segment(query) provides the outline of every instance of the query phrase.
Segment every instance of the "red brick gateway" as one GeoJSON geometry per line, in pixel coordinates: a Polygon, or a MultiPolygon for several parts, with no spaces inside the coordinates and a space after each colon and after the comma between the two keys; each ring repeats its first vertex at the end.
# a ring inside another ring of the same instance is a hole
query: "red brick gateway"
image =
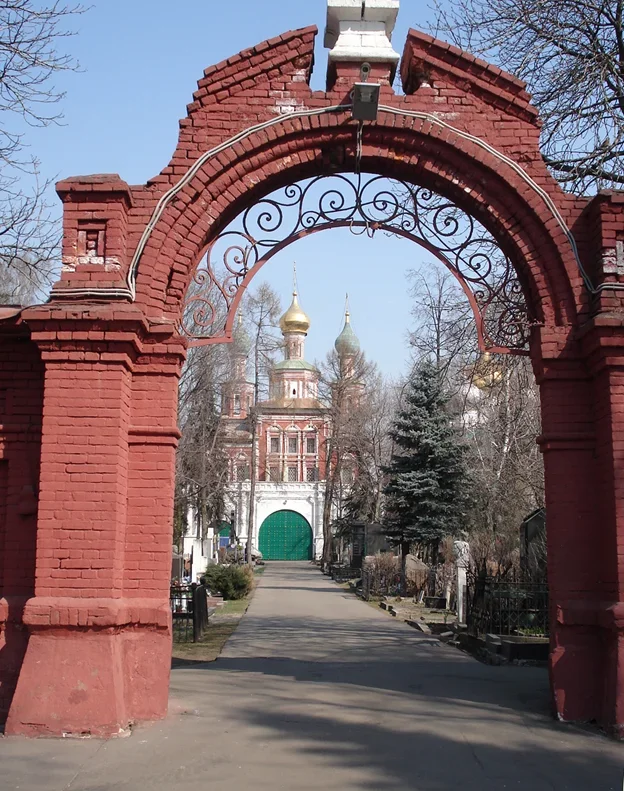
{"type": "MultiPolygon", "coordinates": [[[[166,714],[171,648],[169,593],[178,380],[188,342],[179,330],[186,293],[205,250],[232,219],[272,191],[307,178],[359,170],[435,190],[485,226],[513,263],[531,316],[530,355],[541,392],[547,492],[549,573],[551,596],[551,681],[554,712],[564,721],[596,721],[620,736],[624,727],[624,194],[605,192],[589,200],[564,193],[548,173],[539,151],[539,120],[522,83],[485,62],[412,29],[399,68],[405,95],[393,91],[394,60],[373,59],[368,82],[381,85],[378,118],[361,126],[352,117],[352,89],[362,78],[362,60],[337,53],[330,63],[327,92],[312,92],[309,86],[316,27],[281,34],[206,70],[181,125],[178,146],[168,166],[144,186],[128,186],[117,174],[69,178],[57,185],[64,207],[63,273],[46,305],[0,312],[0,713],[9,735],[117,734],[135,721],[159,719],[166,714]]],[[[230,340],[239,299],[254,272],[244,272],[226,292],[227,322],[210,342],[230,340]]]]}

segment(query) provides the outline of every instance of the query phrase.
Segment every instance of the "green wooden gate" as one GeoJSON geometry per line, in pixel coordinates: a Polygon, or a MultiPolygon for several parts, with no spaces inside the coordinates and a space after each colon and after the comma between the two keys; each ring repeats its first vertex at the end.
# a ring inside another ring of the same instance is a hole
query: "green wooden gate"
{"type": "Polygon", "coordinates": [[[259,535],[259,548],[265,560],[285,560],[292,561],[311,560],[313,556],[313,537],[312,530],[307,520],[298,513],[287,510],[283,510],[270,515],[262,524],[259,535]]]}

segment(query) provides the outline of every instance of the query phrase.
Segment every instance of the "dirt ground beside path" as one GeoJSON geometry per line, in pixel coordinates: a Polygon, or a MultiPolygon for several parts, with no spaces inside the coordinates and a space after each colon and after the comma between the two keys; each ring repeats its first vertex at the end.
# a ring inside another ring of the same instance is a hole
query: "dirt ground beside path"
{"type": "Polygon", "coordinates": [[[228,601],[219,606],[214,614],[210,616],[208,628],[199,643],[178,643],[174,642],[172,652],[172,668],[182,667],[190,663],[215,661],[221,653],[227,641],[235,631],[246,612],[252,600],[263,573],[265,567],[259,567],[255,569],[254,582],[254,587],[250,594],[242,600],[228,601]]]}
{"type": "Polygon", "coordinates": [[[137,728],[130,738],[107,742],[0,740],[0,789],[38,791],[181,791],[195,786],[217,791],[504,791],[622,791],[624,747],[596,734],[553,722],[548,713],[548,677],[542,668],[489,667],[369,607],[325,578],[312,564],[269,563],[247,613],[215,662],[189,664],[172,670],[170,715],[167,721],[137,728]]]}

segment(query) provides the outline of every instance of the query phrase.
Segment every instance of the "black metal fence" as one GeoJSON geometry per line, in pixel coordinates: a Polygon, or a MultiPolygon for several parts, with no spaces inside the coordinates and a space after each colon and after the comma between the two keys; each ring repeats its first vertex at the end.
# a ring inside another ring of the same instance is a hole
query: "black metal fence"
{"type": "Polygon", "coordinates": [[[195,642],[199,641],[208,625],[209,614],[207,598],[208,592],[205,586],[194,583],[192,585],[174,586],[170,588],[170,603],[172,612],[173,630],[173,642],[195,642]]]}
{"type": "Polygon", "coordinates": [[[524,635],[528,636],[549,635],[548,600],[548,587],[546,583],[517,582],[488,578],[482,578],[477,580],[469,591],[467,619],[469,631],[475,635],[484,635],[489,633],[499,635],[524,635]]]}
{"type": "Polygon", "coordinates": [[[342,583],[347,582],[351,580],[358,579],[362,573],[361,568],[354,568],[354,567],[337,564],[330,564],[329,569],[329,574],[335,582],[342,583]]]}

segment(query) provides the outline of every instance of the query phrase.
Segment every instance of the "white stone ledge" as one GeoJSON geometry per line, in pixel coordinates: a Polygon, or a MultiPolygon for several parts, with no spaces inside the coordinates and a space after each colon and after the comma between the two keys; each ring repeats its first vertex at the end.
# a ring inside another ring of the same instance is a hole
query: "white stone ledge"
{"type": "Polygon", "coordinates": [[[399,0],[328,0],[327,23],[325,34],[325,47],[332,49],[329,56],[331,61],[348,60],[397,63],[401,56],[392,48],[391,41],[399,10],[399,0]]]}

